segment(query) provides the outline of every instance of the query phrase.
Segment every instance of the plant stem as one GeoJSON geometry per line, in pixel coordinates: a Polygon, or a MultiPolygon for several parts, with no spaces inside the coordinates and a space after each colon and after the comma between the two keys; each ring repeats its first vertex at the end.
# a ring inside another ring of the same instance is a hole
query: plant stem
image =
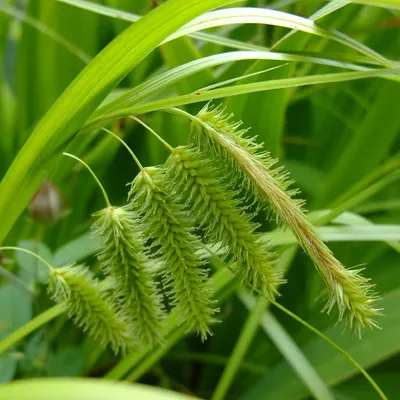
{"type": "MultiPolygon", "coordinates": [[[[228,363],[229,357],[222,355],[211,353],[189,352],[175,352],[166,356],[167,360],[168,359],[180,361],[193,361],[205,364],[224,366],[228,363]]],[[[247,362],[243,362],[239,365],[239,369],[251,373],[258,375],[264,376],[268,371],[268,367],[258,364],[251,362],[245,361],[247,362]]]]}
{"type": "Polygon", "coordinates": [[[43,312],[33,319],[24,325],[13,332],[0,342],[0,354],[1,354],[34,331],[53,319],[65,312],[65,304],[61,304],[54,306],[43,312]]]}

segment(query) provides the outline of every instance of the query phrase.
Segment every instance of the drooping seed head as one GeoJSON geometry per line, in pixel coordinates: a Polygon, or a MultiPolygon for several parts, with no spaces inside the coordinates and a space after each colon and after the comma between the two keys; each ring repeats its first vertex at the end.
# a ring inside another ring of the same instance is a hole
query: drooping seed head
{"type": "Polygon", "coordinates": [[[266,248],[266,244],[261,242],[260,235],[255,232],[258,225],[251,222],[251,215],[247,214],[246,209],[237,198],[238,192],[229,188],[226,184],[222,183],[220,172],[200,149],[195,147],[180,146],[174,150],[166,163],[166,176],[168,184],[175,188],[186,203],[192,217],[205,231],[206,239],[211,242],[219,242],[229,255],[233,256],[235,271],[242,279],[248,281],[254,289],[258,289],[268,298],[273,300],[278,293],[277,286],[283,282],[280,272],[274,269],[274,257],[266,248]]]}
{"type": "Polygon", "coordinates": [[[115,353],[121,352],[125,353],[135,345],[132,327],[124,314],[119,311],[114,301],[110,296],[108,290],[108,285],[102,283],[95,279],[86,267],[78,265],[76,266],[68,266],[51,270],[49,278],[49,282],[48,291],[53,300],[58,303],[65,303],[68,316],[74,320],[74,322],[103,346],[110,345],[115,353]]]}
{"type": "Polygon", "coordinates": [[[225,162],[230,173],[231,184],[240,185],[248,197],[253,197],[260,210],[268,206],[280,220],[289,226],[295,235],[299,243],[312,259],[326,284],[329,290],[329,300],[325,309],[330,310],[336,305],[338,312],[339,320],[346,318],[346,325],[353,327],[358,333],[361,328],[376,326],[373,317],[380,314],[380,310],[374,306],[379,297],[373,292],[373,286],[361,275],[359,270],[348,270],[336,259],[320,237],[316,229],[308,220],[301,207],[302,202],[292,197],[298,192],[288,189],[292,182],[287,179],[287,174],[283,173],[281,168],[275,168],[276,161],[271,159],[269,154],[261,151],[261,146],[252,138],[246,137],[247,130],[239,130],[240,123],[231,123],[232,115],[225,115],[224,110],[219,108],[212,109],[207,105],[192,123],[191,132],[191,139],[202,149],[209,152],[215,161],[221,164],[225,162]]]}
{"type": "Polygon", "coordinates": [[[164,310],[161,296],[157,288],[155,280],[154,262],[146,254],[144,246],[144,239],[138,228],[139,222],[135,214],[126,207],[108,207],[94,214],[97,219],[93,226],[95,234],[104,238],[104,243],[98,257],[103,271],[114,280],[113,294],[119,299],[119,304],[133,323],[136,335],[142,343],[153,346],[156,342],[162,342],[164,331],[163,321],[164,317],[164,310]]]}
{"type": "Polygon", "coordinates": [[[199,256],[201,245],[198,238],[193,234],[193,228],[187,215],[174,197],[167,192],[168,188],[163,170],[159,168],[145,168],[133,182],[130,194],[131,202],[131,208],[140,214],[142,218],[141,223],[147,237],[153,240],[153,246],[158,247],[157,254],[165,268],[161,273],[165,289],[170,299],[178,321],[187,325],[189,330],[193,329],[204,339],[211,334],[210,325],[216,321],[213,316],[217,310],[212,308],[211,291],[208,281],[207,271],[204,267],[204,263],[199,256]]]}

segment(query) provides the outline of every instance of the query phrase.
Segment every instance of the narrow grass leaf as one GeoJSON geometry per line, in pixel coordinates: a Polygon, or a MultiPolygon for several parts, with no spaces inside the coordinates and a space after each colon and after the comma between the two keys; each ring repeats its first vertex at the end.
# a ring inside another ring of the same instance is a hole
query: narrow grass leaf
{"type": "Polygon", "coordinates": [[[53,400],[56,398],[59,400],[76,400],[80,399],[91,400],[112,400],[116,399],[121,400],[131,400],[135,398],[143,400],[184,400],[197,399],[194,397],[159,388],[152,387],[145,385],[129,385],[125,383],[115,382],[106,382],[100,379],[70,378],[41,378],[43,379],[25,380],[19,380],[11,384],[2,386],[0,390],[0,395],[3,399],[24,400],[53,400]]]}
{"type": "Polygon", "coordinates": [[[0,227],[0,242],[4,239],[11,227],[61,154],[65,147],[74,137],[77,131],[90,115],[118,83],[144,58],[153,50],[169,35],[193,18],[206,11],[231,2],[227,0],[194,0],[189,3],[184,0],[171,0],[157,8],[126,30],[104,49],[81,73],[67,89],[39,123],[3,179],[0,188],[2,195],[0,199],[0,215],[2,215],[2,223],[0,227]]]}
{"type": "Polygon", "coordinates": [[[213,11],[196,18],[166,40],[172,40],[178,37],[192,33],[197,31],[226,25],[251,23],[252,24],[262,24],[280,26],[301,31],[326,38],[335,41],[353,49],[377,61],[382,65],[386,67],[393,67],[395,64],[371,49],[361,43],[338,31],[320,28],[315,22],[308,19],[280,11],[258,8],[245,7],[247,8],[233,8],[222,10],[213,11]]]}
{"type": "Polygon", "coordinates": [[[230,86],[211,90],[204,92],[196,92],[191,94],[162,99],[136,105],[132,107],[123,108],[95,118],[91,119],[82,127],[81,132],[88,132],[102,125],[111,120],[132,115],[138,115],[162,109],[168,109],[174,107],[217,99],[221,98],[249,93],[280,89],[285,88],[337,83],[375,77],[392,76],[398,76],[399,70],[385,70],[375,69],[366,71],[326,74],[273,80],[230,86]]]}
{"type": "MultiPolygon", "coordinates": [[[[333,400],[335,398],[316,370],[298,346],[273,314],[267,309],[260,317],[260,325],[264,331],[283,355],[287,362],[293,369],[297,375],[308,389],[315,399],[322,400],[333,400]]],[[[239,296],[244,305],[250,310],[254,308],[256,304],[256,299],[252,296],[244,292],[240,292],[239,296]]]]}
{"type": "MultiPolygon", "coordinates": [[[[380,305],[385,308],[385,317],[381,319],[382,330],[365,331],[363,340],[359,340],[347,332],[341,332],[335,325],[323,332],[354,357],[365,368],[371,367],[396,354],[399,350],[398,331],[400,327],[400,310],[398,306],[400,299],[400,290],[397,289],[384,295],[380,305]]],[[[285,400],[289,398],[300,398],[308,395],[308,391],[303,382],[296,376],[287,362],[283,361],[277,365],[251,389],[241,396],[241,400],[248,400],[256,398],[261,400],[273,398],[279,400],[285,400]]],[[[319,338],[313,338],[300,347],[302,351],[324,381],[330,385],[335,385],[357,375],[358,370],[337,352],[331,348],[327,348],[325,343],[319,338]]]]}

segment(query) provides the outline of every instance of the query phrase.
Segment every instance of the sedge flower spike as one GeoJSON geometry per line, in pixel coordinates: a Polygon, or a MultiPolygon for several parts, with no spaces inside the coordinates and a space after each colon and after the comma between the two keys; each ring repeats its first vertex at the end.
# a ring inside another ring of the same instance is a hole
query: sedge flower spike
{"type": "Polygon", "coordinates": [[[124,354],[136,344],[132,335],[133,328],[124,313],[120,311],[110,292],[112,282],[108,279],[100,281],[93,276],[87,267],[80,265],[70,265],[59,268],[55,268],[41,256],[27,249],[12,246],[0,247],[0,250],[16,250],[31,255],[43,263],[49,269],[49,275],[47,291],[52,299],[57,303],[63,305],[69,318],[104,347],[110,345],[115,353],[121,352],[124,354]]]}
{"type": "Polygon", "coordinates": [[[131,206],[142,218],[141,223],[147,237],[153,239],[153,246],[158,247],[157,254],[162,261],[163,269],[162,274],[164,286],[174,308],[179,323],[186,323],[190,331],[195,330],[204,341],[211,332],[209,326],[216,321],[213,316],[217,310],[212,308],[211,291],[208,281],[207,271],[196,253],[201,249],[201,245],[197,237],[193,234],[190,223],[182,209],[164,189],[163,184],[165,178],[160,168],[152,167],[143,169],[132,183],[132,187],[130,192],[131,206]]]}
{"type": "Polygon", "coordinates": [[[220,164],[225,163],[231,185],[238,185],[261,208],[269,207],[294,233],[299,243],[312,259],[328,288],[328,301],[324,309],[329,312],[336,306],[339,320],[345,319],[345,324],[360,333],[362,327],[375,327],[374,317],[380,314],[380,310],[374,307],[378,297],[373,291],[374,287],[367,278],[362,276],[359,269],[347,269],[335,258],[330,250],[321,239],[316,229],[308,220],[301,207],[301,201],[292,198],[296,192],[288,189],[291,183],[281,169],[274,167],[276,163],[269,155],[261,150],[262,146],[256,143],[255,138],[246,137],[247,129],[240,129],[241,123],[231,122],[232,116],[224,114],[224,110],[219,107],[212,109],[207,105],[199,113],[196,117],[192,117],[191,134],[191,140],[199,147],[208,153],[211,159],[220,164]]]}
{"type": "Polygon", "coordinates": [[[145,253],[143,237],[136,227],[138,224],[133,212],[124,207],[114,207],[110,206],[94,214],[97,219],[93,226],[95,234],[104,238],[104,243],[98,257],[101,267],[105,274],[113,278],[113,288],[114,294],[119,300],[120,306],[134,324],[135,336],[144,344],[152,346],[163,341],[164,328],[163,324],[164,312],[161,298],[154,279],[154,266],[151,260],[145,253]]]}
{"type": "Polygon", "coordinates": [[[274,256],[266,250],[266,245],[260,240],[261,236],[254,231],[259,226],[251,221],[251,215],[247,214],[237,197],[238,193],[231,190],[218,179],[219,175],[217,170],[206,156],[198,148],[185,146],[181,146],[173,150],[165,165],[166,171],[166,177],[176,189],[176,194],[180,193],[186,202],[192,218],[196,221],[205,232],[206,238],[209,242],[219,242],[233,258],[236,274],[244,280],[248,281],[255,289],[259,289],[267,299],[274,300],[278,294],[277,286],[284,282],[279,272],[274,269],[274,256]]]}
{"type": "Polygon", "coordinates": [[[69,317],[73,319],[77,325],[90,335],[104,347],[109,344],[115,353],[121,352],[125,353],[135,345],[132,333],[132,327],[125,315],[118,310],[116,305],[109,295],[109,288],[105,281],[101,282],[93,278],[88,269],[82,266],[68,266],[50,270],[48,291],[52,299],[57,303],[64,303],[69,317]]]}
{"type": "Polygon", "coordinates": [[[94,234],[104,237],[104,244],[98,256],[102,270],[112,281],[114,294],[119,300],[118,305],[136,326],[134,332],[142,344],[152,345],[163,340],[163,327],[162,320],[164,315],[161,297],[158,293],[153,277],[151,260],[145,254],[142,236],[135,227],[135,215],[125,207],[116,207],[112,206],[105,189],[92,169],[84,161],[73,155],[65,153],[63,154],[78,161],[87,169],[97,183],[103,194],[107,207],[94,215],[98,220],[93,224],[94,234]]]}

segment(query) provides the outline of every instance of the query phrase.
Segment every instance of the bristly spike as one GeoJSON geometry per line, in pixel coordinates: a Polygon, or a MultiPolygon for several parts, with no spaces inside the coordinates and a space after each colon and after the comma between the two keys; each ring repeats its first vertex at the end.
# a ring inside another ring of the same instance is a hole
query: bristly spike
{"type": "Polygon", "coordinates": [[[134,324],[135,335],[142,344],[152,346],[163,341],[164,329],[163,323],[164,313],[161,295],[157,289],[154,277],[154,264],[145,252],[143,237],[136,227],[139,223],[133,212],[124,207],[108,207],[94,214],[97,219],[93,226],[95,234],[104,237],[104,243],[98,257],[102,269],[108,276],[112,277],[114,282],[113,287],[114,295],[118,298],[120,307],[134,324]]]}
{"type": "Polygon", "coordinates": [[[336,305],[339,315],[339,319],[346,318],[347,325],[352,326],[357,331],[361,328],[375,326],[373,318],[381,312],[374,306],[379,297],[374,293],[374,286],[357,271],[347,269],[335,258],[330,250],[321,239],[316,229],[308,220],[300,206],[300,202],[292,199],[288,186],[287,179],[273,167],[275,163],[267,154],[258,151],[259,147],[253,138],[245,137],[245,130],[237,131],[237,125],[231,122],[223,115],[221,107],[212,109],[208,104],[199,113],[196,117],[190,116],[192,121],[190,138],[197,146],[210,154],[212,159],[221,164],[225,164],[227,170],[235,170],[234,174],[229,175],[233,184],[241,183],[242,187],[249,197],[253,197],[260,208],[270,207],[279,218],[291,228],[299,243],[312,259],[326,284],[329,289],[329,299],[325,309],[330,310],[336,305]]]}
{"type": "Polygon", "coordinates": [[[244,280],[248,281],[255,289],[259,289],[268,299],[274,299],[278,293],[277,286],[283,282],[281,275],[273,266],[273,255],[266,250],[265,243],[261,243],[260,236],[254,232],[257,228],[256,224],[251,221],[251,216],[244,211],[239,201],[235,199],[236,192],[231,190],[218,179],[219,175],[217,170],[199,148],[185,146],[181,146],[175,149],[165,164],[166,171],[165,177],[169,185],[176,187],[176,192],[181,194],[184,201],[191,202],[187,208],[191,211],[191,217],[205,230],[206,238],[210,242],[219,242],[223,248],[229,249],[229,253],[233,256],[237,275],[244,280]]]}
{"type": "Polygon", "coordinates": [[[207,272],[197,254],[201,248],[201,244],[192,231],[193,230],[183,210],[166,191],[163,183],[165,179],[160,168],[146,168],[133,180],[130,196],[132,209],[142,216],[141,224],[147,236],[153,240],[155,245],[160,249],[159,253],[164,268],[162,274],[164,286],[171,300],[171,304],[175,309],[179,323],[186,323],[189,329],[195,329],[204,341],[211,333],[210,325],[216,321],[213,315],[218,311],[212,307],[213,302],[210,298],[211,292],[208,281],[207,272]]]}
{"type": "Polygon", "coordinates": [[[103,346],[110,345],[116,354],[120,351],[124,354],[135,345],[132,327],[124,315],[117,308],[109,294],[106,282],[101,282],[93,278],[88,269],[82,266],[67,266],[62,268],[52,269],[50,273],[48,290],[51,297],[58,303],[65,303],[68,316],[74,320],[78,326],[79,326],[103,346]]]}
{"type": "MultiPolygon", "coordinates": [[[[134,323],[136,336],[140,339],[143,344],[152,346],[162,341],[164,332],[162,322],[164,316],[161,296],[158,292],[153,278],[151,261],[145,256],[143,239],[135,226],[136,219],[133,212],[129,211],[126,207],[115,207],[111,205],[107,193],[92,169],[82,159],[67,153],[63,154],[78,161],[87,168],[103,192],[107,207],[94,215],[98,218],[93,227],[96,234],[104,238],[104,244],[98,256],[102,269],[112,280],[114,294],[118,300],[117,306],[130,318],[130,322],[134,323]]],[[[108,129],[101,128],[118,140],[128,149],[142,171],[144,169],[137,158],[124,141],[108,129]]]]}

